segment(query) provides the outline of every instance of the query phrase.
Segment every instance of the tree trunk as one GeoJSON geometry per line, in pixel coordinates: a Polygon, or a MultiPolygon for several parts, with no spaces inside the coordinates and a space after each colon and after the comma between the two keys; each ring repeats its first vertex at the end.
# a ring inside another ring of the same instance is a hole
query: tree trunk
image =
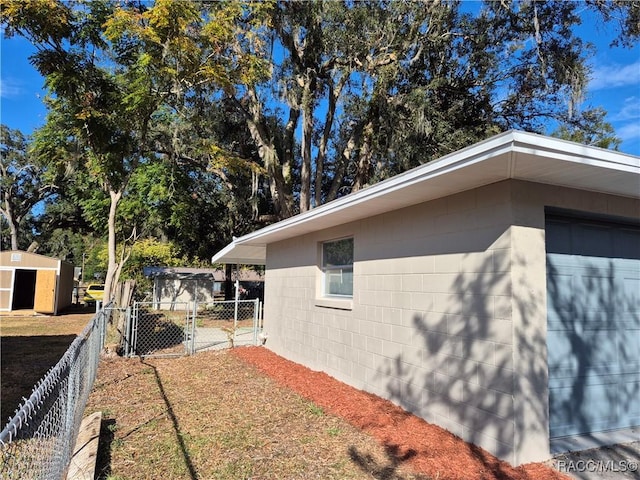
{"type": "Polygon", "coordinates": [[[233,264],[225,264],[225,275],[224,290],[225,300],[233,300],[233,283],[232,274],[233,264]]]}
{"type": "Polygon", "coordinates": [[[104,302],[107,303],[111,301],[112,297],[112,292],[118,279],[117,277],[118,271],[118,263],[116,259],[116,219],[117,207],[122,195],[122,190],[115,191],[110,189],[109,193],[111,198],[108,220],[108,266],[105,279],[104,302]]]}
{"type": "Polygon", "coordinates": [[[337,87],[334,88],[333,83],[329,81],[329,100],[322,137],[321,137],[317,156],[316,165],[314,193],[315,205],[318,206],[322,204],[324,199],[322,194],[324,170],[324,165],[327,153],[329,141],[331,137],[337,101],[341,94],[342,89],[347,80],[345,75],[338,83],[337,87]]]}
{"type": "Polygon", "coordinates": [[[345,147],[341,153],[338,164],[336,167],[331,185],[325,201],[329,202],[337,198],[342,187],[344,187],[344,175],[351,160],[351,156],[357,147],[360,140],[362,125],[359,125],[354,127],[345,147]]]}
{"type": "Polygon", "coordinates": [[[13,218],[9,219],[8,220],[10,230],[11,244],[11,250],[18,250],[18,231],[17,226],[13,220],[13,218]]]}
{"type": "Polygon", "coordinates": [[[360,150],[356,167],[357,168],[352,191],[354,192],[358,191],[367,186],[371,176],[372,139],[373,135],[373,125],[371,121],[369,121],[363,130],[362,137],[362,141],[360,145],[360,150]]]}
{"type": "Polygon", "coordinates": [[[18,225],[19,221],[15,217],[12,206],[11,202],[10,193],[3,189],[3,197],[4,208],[0,210],[2,214],[5,218],[9,226],[10,232],[11,250],[18,250],[18,225]]]}
{"type": "MultiPolygon", "coordinates": [[[[268,128],[262,120],[259,102],[257,95],[254,91],[248,90],[246,98],[249,104],[246,110],[241,102],[233,97],[232,98],[243,114],[251,136],[258,147],[258,154],[267,170],[270,179],[274,204],[279,218],[281,219],[290,217],[293,213],[292,196],[285,179],[288,175],[287,168],[287,162],[282,162],[278,155],[277,150],[268,128]]],[[[297,116],[294,116],[297,121],[297,116]]]]}
{"type": "Polygon", "coordinates": [[[304,87],[304,91],[302,99],[302,131],[301,146],[302,160],[301,175],[300,198],[299,208],[301,213],[310,210],[311,188],[311,152],[313,129],[313,119],[314,103],[312,90],[313,88],[313,79],[307,76],[304,87]]]}

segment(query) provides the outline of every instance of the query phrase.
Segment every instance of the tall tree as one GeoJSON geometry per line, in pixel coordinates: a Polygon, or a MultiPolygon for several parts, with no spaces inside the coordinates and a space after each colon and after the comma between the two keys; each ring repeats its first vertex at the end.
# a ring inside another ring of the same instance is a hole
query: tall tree
{"type": "MultiPolygon", "coordinates": [[[[638,35],[638,3],[590,0],[583,4],[553,0],[492,1],[472,5],[454,0],[409,2],[391,0],[335,1],[207,2],[160,0],[153,2],[6,0],[1,14],[6,34],[23,34],[39,48],[33,62],[48,80],[52,127],[76,145],[74,155],[84,159],[90,177],[100,180],[107,199],[95,195],[81,202],[85,217],[108,216],[109,258],[108,287],[122,266],[116,255],[116,238],[129,238],[134,220],[137,231],[173,239],[184,248],[196,249],[212,220],[203,211],[226,212],[215,225],[224,241],[261,222],[288,217],[509,128],[545,133],[551,123],[560,135],[616,145],[600,110],[580,107],[589,72],[586,63],[591,47],[574,33],[581,8],[591,9],[607,21],[619,21],[619,44],[630,44],[638,35]],[[162,222],[140,221],[152,209],[161,213],[162,222]],[[188,215],[197,216],[203,222],[188,222],[188,215]]],[[[69,154],[54,148],[60,158],[69,154]]]]}
{"type": "Polygon", "coordinates": [[[474,4],[474,13],[460,1],[425,2],[375,1],[348,2],[308,1],[278,1],[272,12],[272,29],[263,34],[270,45],[273,76],[267,81],[224,91],[244,118],[268,175],[276,212],[280,219],[325,202],[510,128],[546,133],[547,125],[564,125],[572,131],[596,132],[605,125],[596,109],[580,109],[589,72],[586,63],[592,47],[577,36],[574,29],[580,22],[580,8],[592,8],[605,18],[621,18],[621,43],[637,37],[637,2],[589,2],[583,6],[575,2],[523,0],[474,4]]]}
{"type": "MultiPolygon", "coordinates": [[[[86,159],[90,173],[100,180],[109,197],[109,208],[107,216],[109,259],[105,282],[105,298],[109,297],[127,256],[118,258],[116,248],[118,207],[134,174],[140,166],[150,164],[163,155],[173,157],[176,145],[156,145],[154,133],[157,116],[163,105],[178,106],[195,86],[203,84],[223,89],[251,77],[258,62],[242,51],[232,52],[225,44],[234,30],[225,28],[247,14],[241,2],[202,4],[186,1],[159,0],[149,9],[143,2],[122,4],[105,0],[86,2],[68,2],[47,0],[9,1],[3,3],[2,18],[6,35],[19,34],[29,39],[38,50],[31,60],[42,75],[51,94],[48,107],[57,114],[49,118],[64,135],[76,139],[86,159]]],[[[136,238],[135,226],[129,238],[136,238]]]]}
{"type": "Polygon", "coordinates": [[[39,203],[44,201],[56,192],[57,187],[60,183],[61,176],[58,169],[51,165],[48,165],[30,151],[30,141],[18,130],[13,130],[4,125],[0,125],[0,178],[1,202],[0,211],[10,230],[10,241],[12,250],[20,249],[19,238],[20,230],[24,220],[31,214],[33,208],[39,203]]]}

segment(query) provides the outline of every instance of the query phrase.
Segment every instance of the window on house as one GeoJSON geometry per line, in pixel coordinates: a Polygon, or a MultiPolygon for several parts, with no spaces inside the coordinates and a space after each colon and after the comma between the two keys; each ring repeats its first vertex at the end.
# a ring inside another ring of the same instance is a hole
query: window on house
{"type": "Polygon", "coordinates": [[[324,289],[323,294],[326,296],[332,296],[353,297],[353,238],[348,238],[334,241],[326,242],[322,244],[322,268],[324,289]]]}

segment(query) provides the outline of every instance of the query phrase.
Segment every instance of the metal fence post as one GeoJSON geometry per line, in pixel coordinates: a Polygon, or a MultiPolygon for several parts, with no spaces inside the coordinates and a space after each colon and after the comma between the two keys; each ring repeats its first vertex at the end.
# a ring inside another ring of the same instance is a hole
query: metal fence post
{"type": "MultiPolygon", "coordinates": [[[[66,399],[66,404],[64,424],[63,438],[68,438],[76,440],[74,435],[73,435],[75,419],[74,410],[76,406],[75,404],[75,400],[78,396],[78,375],[75,368],[74,368],[77,362],[78,352],[74,350],[68,368],[68,379],[66,399]]],[[[60,460],[64,461],[71,458],[72,450],[74,447],[75,441],[70,442],[65,442],[64,449],[64,454],[60,460]]]]}
{"type": "Polygon", "coordinates": [[[236,279],[235,287],[235,294],[234,311],[234,315],[233,338],[233,343],[235,346],[236,338],[236,334],[238,318],[239,296],[239,289],[240,285],[239,283],[239,279],[236,279]]]}
{"type": "Polygon", "coordinates": [[[98,318],[98,326],[100,338],[99,339],[99,344],[100,350],[104,347],[105,343],[106,331],[106,313],[107,312],[103,311],[97,316],[98,318]]]}
{"type": "Polygon", "coordinates": [[[195,343],[196,329],[196,325],[198,305],[197,301],[194,300],[191,327],[191,334],[190,351],[190,355],[193,355],[195,352],[195,343]]]}
{"type": "Polygon", "coordinates": [[[130,356],[136,355],[137,347],[138,324],[139,318],[139,305],[137,301],[134,305],[131,321],[132,328],[131,331],[131,337],[130,356]]]}
{"type": "Polygon", "coordinates": [[[125,349],[124,355],[127,359],[130,355],[131,351],[131,338],[132,334],[131,315],[131,306],[127,306],[125,313],[125,333],[124,337],[125,349]]]}
{"type": "Polygon", "coordinates": [[[259,305],[259,299],[257,298],[255,299],[254,300],[254,309],[253,330],[253,344],[254,346],[258,344],[258,327],[259,305]]]}

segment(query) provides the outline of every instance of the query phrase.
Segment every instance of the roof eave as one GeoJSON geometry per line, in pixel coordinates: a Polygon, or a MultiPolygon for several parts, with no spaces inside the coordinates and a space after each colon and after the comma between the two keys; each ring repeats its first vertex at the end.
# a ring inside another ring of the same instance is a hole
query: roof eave
{"type": "Polygon", "coordinates": [[[640,158],[616,152],[525,132],[509,131],[473,145],[464,149],[303,213],[276,223],[236,239],[213,257],[211,262],[265,265],[266,261],[266,244],[315,231],[331,225],[337,225],[490,184],[509,179],[515,179],[621,195],[639,196],[640,189],[634,189],[634,181],[640,187],[640,158]],[[611,174],[608,180],[603,172],[611,174]]]}

